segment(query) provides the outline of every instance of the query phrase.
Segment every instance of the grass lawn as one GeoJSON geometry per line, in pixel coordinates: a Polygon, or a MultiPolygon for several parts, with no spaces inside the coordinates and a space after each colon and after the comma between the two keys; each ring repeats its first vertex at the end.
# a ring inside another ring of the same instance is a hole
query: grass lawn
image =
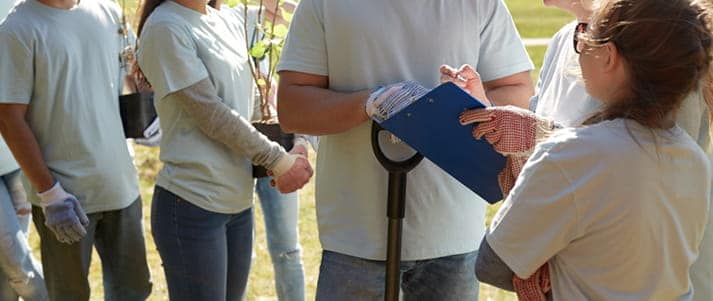
{"type": "MultiPolygon", "coordinates": [[[[155,176],[160,166],[157,149],[136,146],[136,162],[139,172],[141,189],[144,205],[144,223],[146,234],[148,260],[152,274],[153,290],[150,300],[167,300],[167,290],[159,256],[150,233],[150,203],[155,176]]],[[[314,196],[314,184],[312,181],[300,194],[300,231],[306,282],[306,300],[313,300],[318,274],[321,248],[317,233],[314,196]]],[[[554,9],[542,7],[541,1],[523,0],[506,0],[522,37],[533,38],[549,37],[563,25],[572,20],[572,16],[554,9]]],[[[255,247],[247,300],[276,300],[273,282],[273,272],[266,246],[262,216],[258,204],[256,214],[255,247]]],[[[103,300],[103,291],[101,277],[101,267],[98,260],[93,260],[90,272],[92,291],[92,300],[103,300]]],[[[481,300],[516,300],[515,296],[482,284],[480,292],[481,300]]],[[[528,47],[528,52],[539,70],[545,50],[545,46],[528,47]]],[[[136,10],[137,0],[125,0],[127,14],[131,16],[136,10]]],[[[35,252],[39,256],[39,241],[33,228],[30,240],[35,252]]],[[[492,205],[488,210],[488,221],[498,208],[492,205]]],[[[533,80],[536,80],[537,72],[532,72],[533,80]]]]}

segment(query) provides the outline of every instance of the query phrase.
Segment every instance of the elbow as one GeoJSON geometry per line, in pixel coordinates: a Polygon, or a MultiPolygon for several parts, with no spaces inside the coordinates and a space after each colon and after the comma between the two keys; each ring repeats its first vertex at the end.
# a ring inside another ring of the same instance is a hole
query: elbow
{"type": "Polygon", "coordinates": [[[301,118],[297,115],[301,115],[297,112],[296,113],[297,108],[294,103],[294,99],[292,99],[287,91],[283,88],[278,91],[278,98],[277,107],[278,119],[281,127],[284,132],[289,133],[294,133],[299,132],[300,128],[300,124],[299,123],[301,118]]]}
{"type": "Polygon", "coordinates": [[[482,259],[480,255],[479,255],[476,260],[475,269],[475,275],[479,282],[483,283],[490,284],[492,285],[493,281],[489,276],[490,276],[487,272],[487,271],[482,262],[482,259]]]}
{"type": "Polygon", "coordinates": [[[280,125],[280,126],[285,133],[295,133],[299,131],[299,126],[296,121],[295,118],[293,118],[292,114],[288,112],[283,112],[286,110],[284,109],[280,109],[281,105],[278,104],[278,117],[280,125]]]}

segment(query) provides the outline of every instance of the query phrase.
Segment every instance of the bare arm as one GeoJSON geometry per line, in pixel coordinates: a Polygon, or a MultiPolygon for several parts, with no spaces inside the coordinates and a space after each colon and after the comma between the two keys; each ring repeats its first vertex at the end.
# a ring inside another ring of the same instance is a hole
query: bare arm
{"type": "Polygon", "coordinates": [[[51,188],[55,182],[42,156],[40,148],[34,135],[25,119],[25,115],[27,110],[27,105],[21,104],[0,104],[0,132],[8,145],[18,163],[22,168],[23,171],[37,191],[42,192],[51,188]]]}
{"type": "Polygon", "coordinates": [[[529,101],[534,93],[534,86],[530,77],[529,70],[506,77],[501,78],[483,83],[488,99],[496,106],[512,105],[526,109],[529,109],[529,101]]]}
{"type": "Polygon", "coordinates": [[[342,93],[328,90],[328,77],[318,75],[289,71],[281,71],[278,92],[278,115],[282,128],[287,132],[295,132],[312,135],[324,135],[340,133],[351,129],[369,120],[365,110],[365,104],[370,92],[366,90],[350,93],[342,93]]]}
{"type": "Polygon", "coordinates": [[[477,279],[481,282],[489,284],[508,291],[514,291],[514,287],[512,281],[514,274],[512,270],[505,264],[489,245],[486,239],[484,237],[479,248],[475,267],[477,279]]]}

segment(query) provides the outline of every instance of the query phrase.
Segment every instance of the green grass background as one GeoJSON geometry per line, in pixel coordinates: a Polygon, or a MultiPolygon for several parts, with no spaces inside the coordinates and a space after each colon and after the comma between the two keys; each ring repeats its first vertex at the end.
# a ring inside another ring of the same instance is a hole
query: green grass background
{"type": "MultiPolygon", "coordinates": [[[[158,159],[158,150],[137,145],[135,162],[139,171],[141,191],[144,205],[144,223],[146,238],[148,260],[152,274],[153,290],[149,300],[168,300],[167,290],[159,256],[150,233],[150,202],[152,195],[155,176],[161,165],[158,159]]],[[[318,274],[321,248],[318,237],[315,212],[314,191],[314,183],[312,180],[300,193],[300,217],[299,226],[305,271],[306,293],[306,300],[314,300],[314,297],[318,274]]],[[[545,8],[541,1],[521,0],[506,0],[522,38],[544,38],[552,36],[560,27],[573,19],[570,15],[556,9],[545,8]]],[[[247,300],[277,300],[274,289],[273,272],[266,245],[261,210],[256,202],[255,244],[247,300]]],[[[90,271],[90,280],[92,291],[91,300],[103,300],[101,268],[95,252],[90,271]]],[[[480,300],[516,300],[515,295],[481,284],[480,300]]],[[[546,47],[544,46],[528,47],[528,53],[538,69],[531,74],[535,81],[546,47]]],[[[119,4],[124,5],[124,11],[134,24],[138,0],[120,0],[119,4]]],[[[39,258],[39,241],[35,232],[32,228],[30,243],[35,253],[39,258]]],[[[497,210],[497,206],[490,206],[488,210],[488,221],[497,210]]],[[[311,153],[312,163],[315,157],[311,153]]]]}

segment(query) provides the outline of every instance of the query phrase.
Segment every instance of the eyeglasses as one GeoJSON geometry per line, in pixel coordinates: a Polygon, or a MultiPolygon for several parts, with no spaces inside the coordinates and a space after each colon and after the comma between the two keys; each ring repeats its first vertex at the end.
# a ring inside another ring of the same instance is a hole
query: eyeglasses
{"type": "Polygon", "coordinates": [[[588,23],[578,23],[575,28],[575,29],[573,37],[573,44],[575,52],[575,53],[580,54],[581,54],[583,43],[580,47],[579,35],[580,35],[586,32],[588,27],[588,23]]]}

